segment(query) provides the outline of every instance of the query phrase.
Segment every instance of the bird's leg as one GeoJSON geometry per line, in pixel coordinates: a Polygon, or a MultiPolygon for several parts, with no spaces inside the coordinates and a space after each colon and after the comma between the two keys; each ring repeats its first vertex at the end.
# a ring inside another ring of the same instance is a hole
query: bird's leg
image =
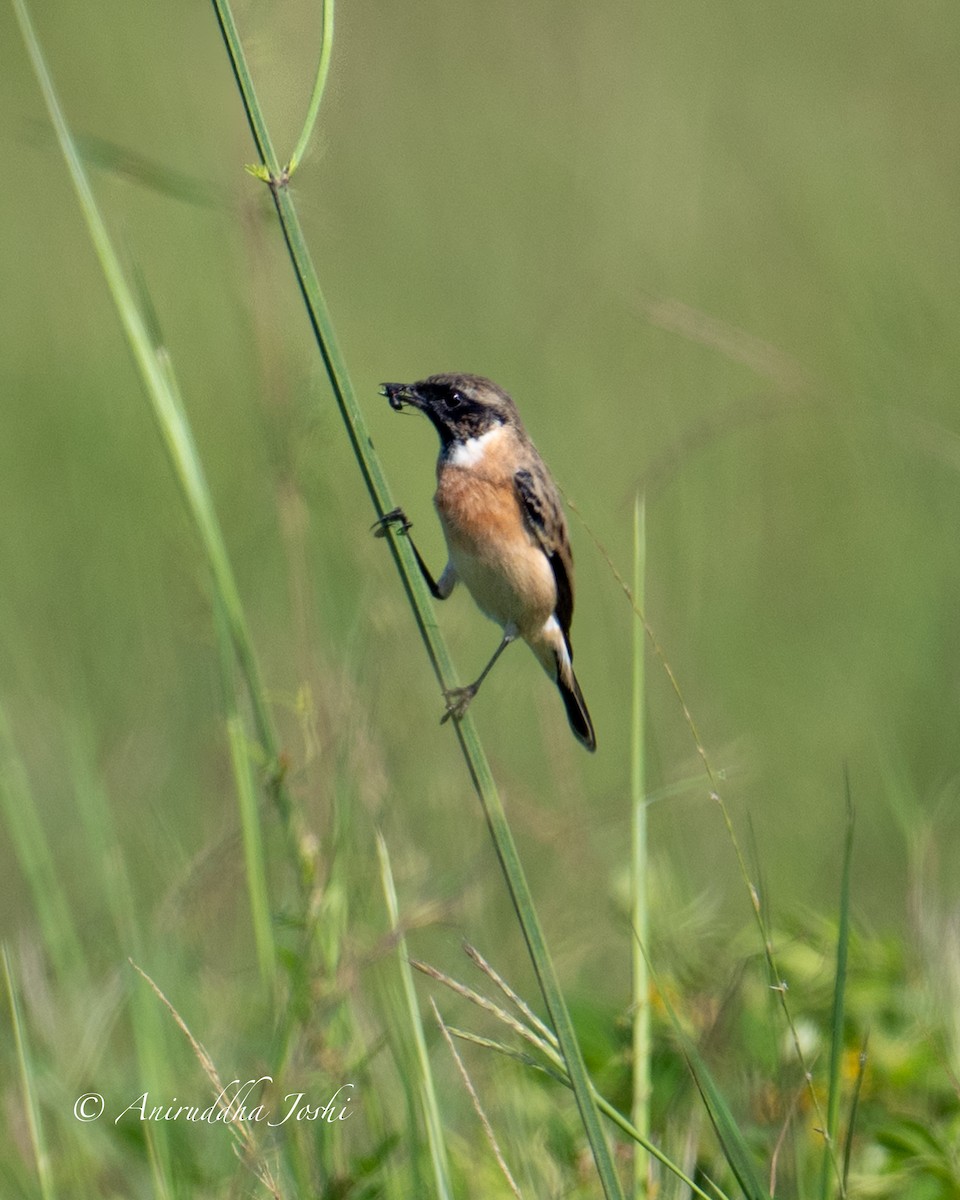
{"type": "Polygon", "coordinates": [[[504,632],[503,638],[489,661],[475,682],[465,687],[444,690],[444,696],[447,703],[447,708],[441,720],[441,725],[451,718],[459,721],[464,715],[470,703],[478,691],[483,681],[489,673],[497,660],[506,648],[517,636],[513,629],[504,632]]]}
{"type": "Polygon", "coordinates": [[[401,507],[396,507],[382,517],[371,527],[376,537],[385,537],[387,529],[392,525],[397,526],[399,532],[406,535],[415,556],[419,569],[426,584],[434,599],[441,600],[446,599],[449,594],[449,589],[445,590],[440,586],[427,566],[409,532],[412,526],[404,511],[401,507]]]}

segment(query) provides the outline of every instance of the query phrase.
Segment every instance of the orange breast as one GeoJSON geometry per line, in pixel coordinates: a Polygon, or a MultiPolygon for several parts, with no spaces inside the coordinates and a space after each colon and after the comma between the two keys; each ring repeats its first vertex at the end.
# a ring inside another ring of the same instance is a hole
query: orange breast
{"type": "Polygon", "coordinates": [[[477,471],[448,467],[441,473],[435,497],[435,503],[442,522],[455,541],[467,549],[482,553],[484,544],[528,538],[514,486],[511,478],[494,479],[477,471]]]}
{"type": "Polygon", "coordinates": [[[494,461],[466,469],[446,465],[440,472],[435,499],[451,558],[459,576],[482,611],[503,626],[512,623],[527,641],[537,637],[556,606],[556,585],[550,564],[524,520],[511,473],[494,461]]]}

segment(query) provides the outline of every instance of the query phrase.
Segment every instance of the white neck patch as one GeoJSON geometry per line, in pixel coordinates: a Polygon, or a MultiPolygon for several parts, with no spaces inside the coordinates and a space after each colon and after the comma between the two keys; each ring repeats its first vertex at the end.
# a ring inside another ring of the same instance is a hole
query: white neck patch
{"type": "Polygon", "coordinates": [[[469,438],[465,441],[452,443],[446,461],[453,466],[463,468],[468,468],[478,465],[483,459],[490,442],[501,434],[503,426],[498,425],[477,437],[469,438]]]}

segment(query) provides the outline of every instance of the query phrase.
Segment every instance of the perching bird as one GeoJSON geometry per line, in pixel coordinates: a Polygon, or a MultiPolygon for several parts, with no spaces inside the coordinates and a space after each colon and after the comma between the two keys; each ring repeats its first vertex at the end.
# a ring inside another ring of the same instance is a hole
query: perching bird
{"type": "MultiPolygon", "coordinates": [[[[573,561],[559,492],[547,468],[527,434],[511,397],[489,379],[467,374],[439,374],[412,384],[385,383],[379,389],[397,412],[410,405],[428,416],[440,436],[435,503],[447,544],[448,562],[439,580],[435,580],[411,539],[411,544],[428,588],[437,600],[447,599],[458,581],[462,581],[481,610],[503,628],[503,639],[474,684],[448,692],[445,718],[460,718],[503,650],[519,636],[526,642],[560,691],[572,731],[589,751],[597,749],[594,729],[572,665],[570,630],[574,605],[573,561]]],[[[393,510],[377,524],[399,523],[405,533],[411,526],[401,508],[393,510]]]]}

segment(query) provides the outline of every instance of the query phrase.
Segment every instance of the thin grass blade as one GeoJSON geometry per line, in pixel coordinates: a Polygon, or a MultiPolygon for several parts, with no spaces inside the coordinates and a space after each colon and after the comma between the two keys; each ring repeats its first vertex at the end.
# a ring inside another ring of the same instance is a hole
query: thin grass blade
{"type": "Polygon", "coordinates": [[[277,953],[269,900],[268,875],[260,823],[260,816],[250,756],[250,747],[239,705],[234,676],[234,658],[225,617],[219,602],[215,601],[215,620],[225,722],[241,826],[248,897],[259,969],[262,982],[272,993],[276,985],[277,953]]]}
{"type": "Polygon", "coordinates": [[[21,29],[22,35],[84,218],[126,338],[145,387],[153,415],[202,546],[248,691],[256,733],[267,761],[267,785],[284,821],[294,858],[298,860],[302,842],[279,765],[279,746],[239,593],[205,475],[179,394],[168,352],[151,337],[150,325],[126,278],[90,184],[78,146],[68,126],[23,0],[11,0],[21,29]]]}
{"type": "MultiPolygon", "coordinates": [[[[647,903],[647,816],[645,790],[644,726],[645,681],[644,674],[646,641],[642,622],[634,619],[632,646],[631,789],[632,835],[631,841],[632,1001],[633,1022],[632,1039],[632,1119],[634,1127],[647,1139],[650,1134],[650,1057],[651,1053],[650,1030],[649,975],[644,949],[649,943],[649,923],[647,903]]],[[[645,504],[643,495],[637,494],[634,508],[634,560],[633,593],[638,608],[644,609],[646,542],[645,533],[645,504]]],[[[634,1196],[640,1200],[650,1192],[649,1159],[642,1156],[639,1143],[634,1152],[634,1196]]]]}
{"type": "Polygon", "coordinates": [[[851,799],[849,773],[845,768],[845,795],[846,823],[842,870],[834,993],[831,1017],[831,1041],[824,1155],[822,1164],[820,1193],[822,1200],[829,1200],[836,1182],[841,1196],[845,1195],[844,1173],[838,1160],[836,1150],[838,1139],[844,1043],[845,1000],[850,922],[850,880],[854,830],[854,811],[851,799]]]}
{"type": "Polygon", "coordinates": [[[4,712],[0,708],[0,806],[14,851],[37,914],[46,950],[59,978],[66,979],[85,975],[84,955],[72,915],[71,903],[64,890],[36,804],[25,767],[18,753],[4,712]]]}
{"type": "Polygon", "coordinates": [[[673,1027],[679,1046],[703,1101],[708,1116],[713,1126],[725,1158],[747,1200],[771,1200],[770,1193],[762,1184],[756,1171],[750,1149],[721,1091],[693,1040],[683,1028],[678,1015],[664,990],[660,988],[660,995],[673,1027]]]}
{"type": "Polygon", "coordinates": [[[868,1054],[869,1032],[864,1037],[858,1060],[858,1070],[851,1102],[846,1134],[844,1141],[842,1176],[844,1192],[847,1189],[853,1142],[860,1096],[865,1073],[868,1054]]]}
{"type": "Polygon", "coordinates": [[[44,1133],[35,1083],[35,1075],[31,1053],[7,948],[4,943],[1,955],[2,959],[5,983],[23,1092],[24,1109],[42,1200],[56,1200],[57,1193],[54,1184],[50,1155],[44,1133]]]}

